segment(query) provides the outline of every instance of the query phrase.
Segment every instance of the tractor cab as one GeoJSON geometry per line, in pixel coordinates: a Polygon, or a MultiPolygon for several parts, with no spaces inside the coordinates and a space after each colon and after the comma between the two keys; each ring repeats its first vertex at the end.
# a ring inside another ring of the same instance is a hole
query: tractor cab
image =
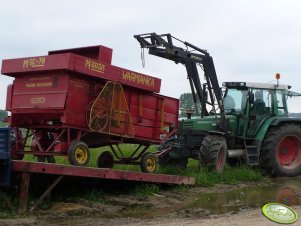
{"type": "Polygon", "coordinates": [[[232,115],[237,118],[237,129],[233,135],[240,137],[254,137],[267,120],[272,117],[288,117],[288,110],[286,101],[288,96],[300,96],[301,94],[289,91],[291,87],[287,85],[280,85],[260,83],[236,82],[226,82],[222,84],[226,89],[224,96],[224,107],[226,115],[232,115]]]}

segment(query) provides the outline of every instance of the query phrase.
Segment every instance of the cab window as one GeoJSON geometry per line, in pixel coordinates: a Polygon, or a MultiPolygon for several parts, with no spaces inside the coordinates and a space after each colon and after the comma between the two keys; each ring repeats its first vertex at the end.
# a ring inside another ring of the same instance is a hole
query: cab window
{"type": "Polygon", "coordinates": [[[251,106],[250,111],[251,114],[258,115],[262,115],[272,113],[272,96],[270,91],[268,90],[257,89],[253,89],[252,92],[254,95],[254,102],[251,106]]]}
{"type": "Polygon", "coordinates": [[[239,114],[244,113],[245,105],[246,107],[247,94],[247,90],[233,89],[228,89],[225,95],[224,100],[224,105],[225,113],[239,114]]]}
{"type": "Polygon", "coordinates": [[[277,107],[277,111],[278,111],[277,115],[283,115],[287,112],[285,110],[284,99],[282,91],[278,90],[276,91],[277,107]]]}

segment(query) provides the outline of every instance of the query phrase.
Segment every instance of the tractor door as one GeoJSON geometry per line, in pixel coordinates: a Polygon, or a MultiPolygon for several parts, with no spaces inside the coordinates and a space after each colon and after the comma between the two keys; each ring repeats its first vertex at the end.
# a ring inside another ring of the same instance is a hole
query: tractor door
{"type": "Polygon", "coordinates": [[[272,92],[271,90],[257,89],[252,89],[251,91],[251,95],[254,96],[253,101],[249,102],[249,120],[247,132],[247,136],[252,136],[256,135],[257,131],[262,126],[266,119],[270,117],[273,113],[273,109],[272,92]]]}
{"type": "Polygon", "coordinates": [[[224,109],[226,114],[229,115],[233,115],[237,117],[237,123],[235,126],[231,125],[232,133],[237,135],[235,136],[243,136],[246,127],[245,122],[247,118],[246,114],[246,110],[247,100],[248,90],[244,88],[245,89],[237,88],[239,87],[236,87],[232,88],[228,88],[224,96],[224,109]]]}

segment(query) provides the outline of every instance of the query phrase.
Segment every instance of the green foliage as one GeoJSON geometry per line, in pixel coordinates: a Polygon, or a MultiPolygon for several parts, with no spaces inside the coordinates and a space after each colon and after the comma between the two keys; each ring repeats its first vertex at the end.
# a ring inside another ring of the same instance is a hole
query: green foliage
{"type": "Polygon", "coordinates": [[[8,116],[8,113],[4,110],[0,110],[0,121],[3,121],[4,118],[8,116]]]}
{"type": "Polygon", "coordinates": [[[201,106],[199,102],[197,102],[197,111],[196,111],[194,102],[193,101],[192,93],[182,93],[180,97],[180,108],[179,117],[185,117],[186,115],[185,110],[188,109],[193,109],[195,110],[195,114],[193,114],[197,116],[200,115],[201,110],[201,106]]]}
{"type": "Polygon", "coordinates": [[[7,123],[5,123],[1,121],[0,122],[0,128],[7,127],[7,123]]]}

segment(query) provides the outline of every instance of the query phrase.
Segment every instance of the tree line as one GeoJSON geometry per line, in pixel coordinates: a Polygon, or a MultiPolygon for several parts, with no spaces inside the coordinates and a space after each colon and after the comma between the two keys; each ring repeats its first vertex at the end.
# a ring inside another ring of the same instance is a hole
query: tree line
{"type": "Polygon", "coordinates": [[[4,118],[8,116],[8,115],[7,111],[3,110],[0,110],[0,121],[3,121],[4,118]]]}
{"type": "Polygon", "coordinates": [[[187,117],[186,110],[194,110],[194,116],[200,116],[201,114],[201,105],[199,101],[198,100],[196,105],[195,106],[193,99],[192,93],[184,93],[180,95],[180,102],[179,117],[187,117]]]}

